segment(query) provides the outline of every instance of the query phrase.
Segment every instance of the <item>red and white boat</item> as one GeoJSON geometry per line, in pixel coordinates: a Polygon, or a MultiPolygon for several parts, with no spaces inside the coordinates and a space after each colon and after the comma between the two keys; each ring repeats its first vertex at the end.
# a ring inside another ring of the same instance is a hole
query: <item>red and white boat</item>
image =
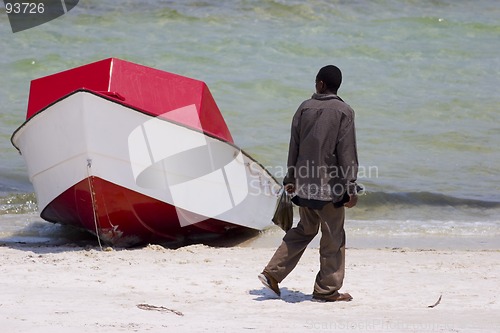
{"type": "Polygon", "coordinates": [[[47,221],[82,227],[95,234],[105,242],[120,246],[169,240],[177,240],[194,235],[222,234],[233,229],[247,229],[262,230],[270,225],[280,185],[262,166],[235,145],[225,122],[206,84],[200,81],[113,58],[110,58],[31,81],[26,121],[12,135],[12,144],[24,155],[30,179],[35,188],[41,217],[47,221]]]}

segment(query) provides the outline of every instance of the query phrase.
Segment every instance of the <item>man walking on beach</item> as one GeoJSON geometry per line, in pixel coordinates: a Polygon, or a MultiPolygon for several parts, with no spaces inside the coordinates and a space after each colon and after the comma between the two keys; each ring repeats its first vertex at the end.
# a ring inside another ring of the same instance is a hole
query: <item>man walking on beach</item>
{"type": "Polygon", "coordinates": [[[283,183],[287,192],[296,196],[291,200],[299,206],[300,220],[297,226],[286,233],[281,244],[259,277],[262,283],[279,296],[280,292],[278,284],[294,269],[307,246],[317,234],[321,226],[320,255],[320,269],[316,277],[312,299],[322,301],[352,301],[351,295],[339,292],[344,280],[345,259],[344,207],[354,207],[357,202],[356,181],[358,166],[354,120],[354,110],[336,95],[342,81],[342,75],[340,69],[332,65],[321,68],[316,77],[316,92],[311,99],[304,101],[299,107],[293,118],[288,156],[288,171],[283,183]]]}

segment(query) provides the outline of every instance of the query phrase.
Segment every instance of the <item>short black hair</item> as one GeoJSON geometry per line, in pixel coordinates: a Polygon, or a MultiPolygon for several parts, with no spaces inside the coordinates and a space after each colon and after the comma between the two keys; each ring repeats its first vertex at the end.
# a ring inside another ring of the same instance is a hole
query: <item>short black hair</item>
{"type": "Polygon", "coordinates": [[[326,66],[321,68],[318,73],[316,77],[316,81],[323,81],[328,88],[332,90],[337,91],[339,88],[342,82],[342,75],[341,70],[337,67],[333,65],[328,65],[326,66]]]}

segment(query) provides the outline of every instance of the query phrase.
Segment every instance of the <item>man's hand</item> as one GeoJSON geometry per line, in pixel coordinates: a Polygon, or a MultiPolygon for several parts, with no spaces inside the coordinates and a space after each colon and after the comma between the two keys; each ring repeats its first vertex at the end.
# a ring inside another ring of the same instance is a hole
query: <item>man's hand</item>
{"type": "Polygon", "coordinates": [[[358,198],[357,194],[349,195],[350,199],[347,203],[344,204],[345,207],[350,208],[354,207],[357,204],[358,198]]]}
{"type": "Polygon", "coordinates": [[[284,188],[287,193],[291,194],[295,192],[295,185],[291,183],[285,185],[285,188],[284,188]]]}

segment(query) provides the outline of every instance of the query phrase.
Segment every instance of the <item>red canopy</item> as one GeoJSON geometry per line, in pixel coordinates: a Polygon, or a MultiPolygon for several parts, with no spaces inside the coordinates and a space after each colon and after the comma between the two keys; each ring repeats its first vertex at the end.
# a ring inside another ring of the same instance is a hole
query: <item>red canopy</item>
{"type": "Polygon", "coordinates": [[[27,119],[61,98],[79,89],[85,89],[104,95],[120,103],[140,110],[153,116],[162,116],[169,119],[200,130],[226,141],[233,143],[233,139],[221,114],[207,86],[204,82],[114,58],[110,58],[34,80],[31,83],[27,115],[27,119]],[[178,110],[194,104],[198,113],[197,117],[179,112],[173,112],[169,117],[168,112],[178,110]]]}

